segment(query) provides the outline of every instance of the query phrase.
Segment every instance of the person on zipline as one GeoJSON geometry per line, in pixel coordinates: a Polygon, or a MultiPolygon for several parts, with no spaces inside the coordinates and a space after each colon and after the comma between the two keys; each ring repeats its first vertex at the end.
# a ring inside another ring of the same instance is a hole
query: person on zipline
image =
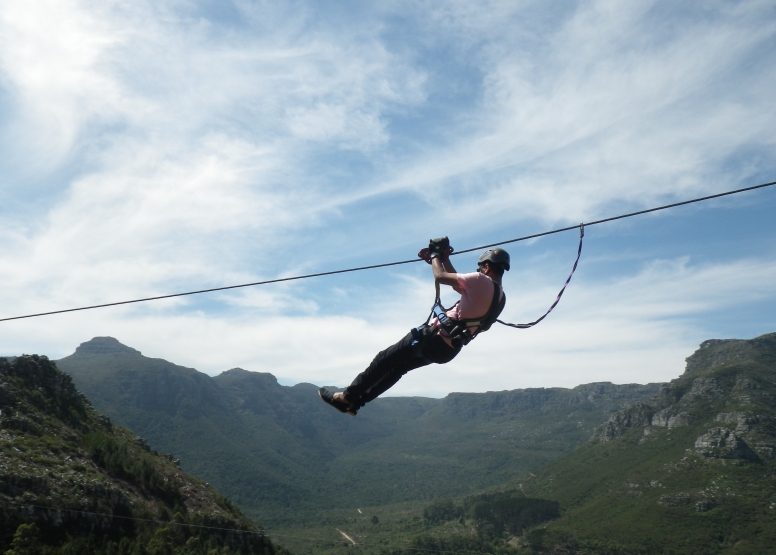
{"type": "Polygon", "coordinates": [[[419,256],[431,264],[436,283],[450,286],[461,295],[460,301],[444,313],[437,293],[433,314],[437,315],[424,325],[414,329],[398,342],[377,354],[369,366],[342,392],[333,393],[324,388],[319,388],[319,395],[324,401],[342,412],[355,416],[359,409],[382,394],[398,382],[408,371],[434,363],[443,364],[450,362],[471,339],[479,333],[490,328],[505,306],[505,298],[501,286],[503,272],[510,270],[510,256],[505,250],[498,248],[486,250],[479,258],[477,272],[458,274],[448,259],[452,251],[448,237],[430,240],[428,249],[421,250],[419,256]]]}

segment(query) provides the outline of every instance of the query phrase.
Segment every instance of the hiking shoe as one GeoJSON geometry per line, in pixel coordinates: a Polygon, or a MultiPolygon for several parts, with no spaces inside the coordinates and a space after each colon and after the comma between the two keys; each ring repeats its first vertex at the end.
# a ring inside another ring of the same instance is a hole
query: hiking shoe
{"type": "Polygon", "coordinates": [[[354,408],[348,403],[335,399],[333,393],[324,388],[319,388],[318,393],[322,400],[336,409],[341,412],[355,416],[358,410],[354,408]]]}

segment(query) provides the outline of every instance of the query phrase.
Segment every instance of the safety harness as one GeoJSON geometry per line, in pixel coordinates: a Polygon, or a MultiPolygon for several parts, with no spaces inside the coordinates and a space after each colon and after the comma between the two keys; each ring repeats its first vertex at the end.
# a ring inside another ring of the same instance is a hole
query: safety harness
{"type": "Polygon", "coordinates": [[[451,340],[452,346],[456,348],[467,345],[482,331],[486,331],[496,322],[506,303],[506,297],[502,293],[501,285],[493,281],[494,290],[492,299],[487,313],[483,317],[464,319],[452,319],[446,313],[456,306],[458,302],[449,309],[445,309],[441,303],[439,283],[436,283],[436,296],[435,301],[426,323],[427,325],[432,316],[436,316],[439,323],[451,340]]]}

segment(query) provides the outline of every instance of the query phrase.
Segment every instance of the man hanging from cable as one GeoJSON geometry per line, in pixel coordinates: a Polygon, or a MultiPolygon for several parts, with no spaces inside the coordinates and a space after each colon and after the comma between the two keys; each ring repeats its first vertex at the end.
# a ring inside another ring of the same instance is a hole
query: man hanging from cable
{"type": "Polygon", "coordinates": [[[505,250],[498,248],[486,250],[479,258],[477,272],[458,274],[448,259],[453,250],[447,237],[431,240],[428,248],[420,251],[419,256],[431,264],[437,291],[434,307],[426,323],[412,330],[400,341],[377,354],[371,364],[342,392],[333,393],[324,388],[319,389],[319,394],[323,400],[341,412],[355,416],[359,409],[382,394],[395,384],[409,371],[433,363],[444,364],[452,360],[477,334],[490,328],[504,308],[505,298],[501,285],[503,273],[510,269],[510,256],[505,250]],[[444,310],[439,299],[439,284],[451,286],[462,297],[452,308],[444,310]]]}

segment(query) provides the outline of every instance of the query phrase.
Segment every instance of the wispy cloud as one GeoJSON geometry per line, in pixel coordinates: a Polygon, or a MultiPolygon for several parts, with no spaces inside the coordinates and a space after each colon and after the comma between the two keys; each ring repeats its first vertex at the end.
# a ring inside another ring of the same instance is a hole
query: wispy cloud
{"type": "MultiPolygon", "coordinates": [[[[23,152],[18,166],[61,168],[66,157],[79,157],[79,169],[66,184],[51,180],[62,190],[48,197],[49,212],[38,213],[32,222],[27,214],[11,215],[4,232],[7,258],[15,260],[14,285],[50,278],[41,268],[54,265],[62,270],[45,303],[60,297],[70,303],[94,302],[114,290],[130,296],[188,278],[204,284],[247,272],[248,258],[262,253],[282,237],[319,222],[317,214],[331,193],[327,181],[309,170],[319,149],[371,151],[387,140],[382,112],[393,103],[422,101],[422,74],[399,62],[372,37],[300,34],[301,17],[278,10],[274,32],[254,38],[251,29],[220,29],[189,14],[176,13],[174,5],[138,2],[129,7],[113,4],[97,9],[81,2],[49,3],[42,1],[6,7],[2,15],[6,41],[0,53],[8,93],[25,107],[6,128],[6,142],[23,152]]],[[[15,194],[25,195],[21,185],[15,194]]]]}
{"type": "MultiPolygon", "coordinates": [[[[593,218],[614,203],[647,206],[662,200],[718,190],[774,166],[731,165],[731,158],[750,148],[774,149],[770,131],[776,119],[776,102],[770,92],[776,81],[776,67],[761,61],[764,52],[771,52],[776,25],[769,16],[773,7],[763,1],[709,6],[701,17],[687,6],[670,9],[662,2],[631,3],[600,1],[578,6],[541,37],[520,32],[518,8],[507,26],[494,23],[474,48],[484,73],[481,96],[459,128],[451,122],[444,135],[458,139],[429,145],[416,162],[370,193],[382,194],[399,186],[416,191],[438,206],[440,189],[445,191],[443,205],[460,217],[488,213],[500,218],[538,217],[547,222],[593,218]],[[464,198],[471,209],[461,214],[459,208],[464,198]]],[[[438,16],[457,32],[472,31],[469,9],[438,16]]],[[[479,13],[503,13],[500,4],[491,11],[475,9],[479,13]]]]}

